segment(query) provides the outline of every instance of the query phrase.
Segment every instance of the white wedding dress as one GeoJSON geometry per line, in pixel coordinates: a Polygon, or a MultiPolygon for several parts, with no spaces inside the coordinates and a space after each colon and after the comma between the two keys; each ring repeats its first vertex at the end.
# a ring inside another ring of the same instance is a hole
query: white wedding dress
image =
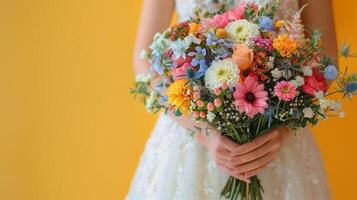
{"type": "MultiPolygon", "coordinates": [[[[217,167],[204,147],[193,139],[184,128],[179,125],[168,116],[161,114],[153,131],[147,143],[139,164],[129,192],[125,200],[220,200],[220,192],[228,179],[228,175],[217,167]]],[[[301,129],[292,139],[283,146],[279,158],[268,165],[266,169],[258,175],[265,191],[264,196],[264,200],[327,200],[331,199],[323,165],[320,154],[315,142],[314,138],[309,129],[301,129]]],[[[211,10],[217,9],[212,0],[176,0],[176,8],[180,21],[187,19],[192,15],[192,10],[197,7],[202,9],[211,10]]],[[[281,0],[280,7],[278,12],[279,18],[288,18],[298,9],[298,0],[281,0]]],[[[255,2],[260,5],[264,5],[274,0],[256,0],[255,2]]]]}

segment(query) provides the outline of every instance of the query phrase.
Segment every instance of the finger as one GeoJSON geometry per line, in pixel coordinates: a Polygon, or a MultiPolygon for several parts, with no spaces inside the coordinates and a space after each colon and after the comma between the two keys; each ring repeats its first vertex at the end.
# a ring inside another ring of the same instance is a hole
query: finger
{"type": "Polygon", "coordinates": [[[230,153],[227,149],[221,148],[222,149],[218,149],[216,153],[216,158],[218,159],[226,162],[227,161],[232,161],[233,159],[233,158],[230,153]]]}
{"type": "Polygon", "coordinates": [[[249,179],[253,176],[255,176],[265,169],[267,166],[268,165],[264,165],[264,166],[258,168],[247,172],[243,174],[243,177],[247,179],[249,179]]]}
{"type": "Polygon", "coordinates": [[[236,178],[237,179],[241,180],[245,182],[250,183],[250,179],[249,178],[245,178],[242,174],[237,173],[233,173],[233,169],[230,168],[226,166],[222,163],[217,162],[219,168],[228,174],[236,178]]]}
{"type": "Polygon", "coordinates": [[[222,146],[231,152],[235,150],[239,145],[228,138],[224,136],[222,136],[221,138],[220,136],[220,142],[224,145],[222,146]]]}
{"type": "Polygon", "coordinates": [[[250,142],[239,146],[231,153],[234,156],[245,154],[263,145],[270,140],[278,136],[279,134],[279,130],[277,129],[275,129],[271,131],[270,132],[258,137],[250,142]]]}
{"type": "Polygon", "coordinates": [[[234,157],[234,158],[231,162],[231,167],[235,167],[235,166],[250,162],[264,156],[270,152],[279,149],[281,144],[280,143],[278,140],[270,140],[270,141],[261,146],[254,150],[248,153],[234,157]]]}
{"type": "Polygon", "coordinates": [[[275,151],[271,152],[258,159],[253,161],[236,167],[236,168],[234,171],[234,173],[241,173],[239,174],[245,173],[252,170],[257,169],[266,165],[272,161],[277,158],[278,152],[279,151],[275,151]]]}

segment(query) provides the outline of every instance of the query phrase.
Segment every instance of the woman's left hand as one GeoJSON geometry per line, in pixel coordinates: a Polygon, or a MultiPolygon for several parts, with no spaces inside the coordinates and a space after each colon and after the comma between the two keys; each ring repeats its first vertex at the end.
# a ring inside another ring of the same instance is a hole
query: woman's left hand
{"type": "Polygon", "coordinates": [[[274,129],[267,133],[260,136],[248,143],[241,145],[231,152],[231,155],[235,158],[230,161],[230,168],[234,169],[234,173],[238,176],[242,176],[248,179],[251,177],[256,175],[267,166],[267,165],[279,156],[280,150],[283,144],[287,139],[291,137],[292,133],[287,127],[281,127],[274,129]]]}

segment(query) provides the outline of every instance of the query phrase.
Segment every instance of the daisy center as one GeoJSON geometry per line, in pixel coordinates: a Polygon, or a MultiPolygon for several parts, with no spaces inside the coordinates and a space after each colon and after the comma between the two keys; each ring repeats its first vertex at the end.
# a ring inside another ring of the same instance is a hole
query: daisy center
{"type": "Polygon", "coordinates": [[[290,91],[291,90],[287,87],[285,87],[280,91],[283,93],[289,93],[290,91]]]}
{"type": "Polygon", "coordinates": [[[256,98],[254,94],[255,93],[249,92],[245,95],[245,97],[246,101],[250,103],[254,102],[256,98]]]}

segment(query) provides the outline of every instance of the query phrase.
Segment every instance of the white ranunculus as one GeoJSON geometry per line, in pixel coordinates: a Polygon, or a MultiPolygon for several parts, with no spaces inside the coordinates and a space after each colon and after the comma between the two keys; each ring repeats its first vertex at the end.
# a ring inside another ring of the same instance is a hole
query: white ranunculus
{"type": "Polygon", "coordinates": [[[244,19],[240,20],[238,20],[230,22],[226,27],[226,30],[230,38],[234,40],[239,43],[244,43],[249,42],[250,39],[259,34],[259,26],[244,19]]]}
{"type": "Polygon", "coordinates": [[[222,86],[223,82],[226,82],[229,87],[231,88],[235,86],[238,82],[240,79],[239,74],[240,70],[239,70],[237,65],[230,59],[224,59],[226,60],[222,60],[214,61],[205,73],[205,77],[204,78],[206,87],[212,90],[216,88],[220,88],[222,86]]]}
{"type": "Polygon", "coordinates": [[[271,73],[274,78],[278,79],[282,77],[282,72],[277,68],[273,69],[275,70],[271,70],[271,73]]]}
{"type": "Polygon", "coordinates": [[[315,92],[315,94],[314,94],[316,98],[320,100],[323,99],[324,99],[325,95],[323,91],[319,90],[320,91],[315,92]]]}
{"type": "Polygon", "coordinates": [[[307,107],[305,108],[304,108],[302,112],[303,112],[305,118],[313,118],[314,116],[314,112],[311,107],[307,107]]]}

